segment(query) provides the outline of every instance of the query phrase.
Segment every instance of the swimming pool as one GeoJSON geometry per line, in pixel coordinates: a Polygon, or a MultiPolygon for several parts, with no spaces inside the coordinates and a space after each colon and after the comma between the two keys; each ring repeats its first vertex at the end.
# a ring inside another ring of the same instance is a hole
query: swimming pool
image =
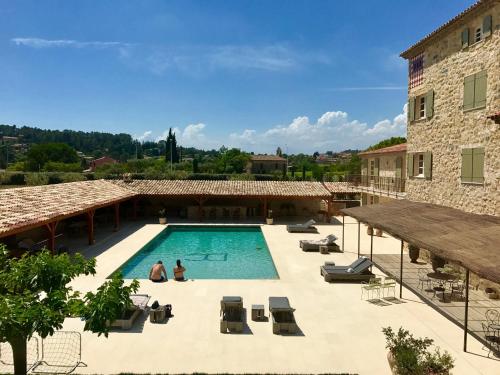
{"type": "Polygon", "coordinates": [[[150,267],[160,259],[165,266],[169,279],[173,278],[173,268],[178,258],[186,269],[185,276],[189,279],[279,279],[278,274],[260,227],[256,226],[211,226],[189,225],[170,225],[148,243],[126,262],[120,268],[125,278],[148,279],[150,267]]]}

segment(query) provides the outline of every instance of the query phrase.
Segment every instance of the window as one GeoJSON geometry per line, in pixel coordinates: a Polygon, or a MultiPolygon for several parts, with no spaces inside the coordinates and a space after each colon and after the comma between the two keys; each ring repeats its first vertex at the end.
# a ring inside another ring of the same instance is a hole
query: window
{"type": "Polygon", "coordinates": [[[424,177],[424,154],[422,153],[415,155],[414,160],[415,165],[414,168],[414,176],[417,177],[424,177]]]}
{"type": "Polygon", "coordinates": [[[410,59],[409,64],[409,85],[411,89],[418,86],[423,82],[424,62],[424,54],[420,54],[410,59]]]}
{"type": "Polygon", "coordinates": [[[462,151],[461,179],[462,183],[484,183],[484,148],[463,148],[462,151]]]}
{"type": "Polygon", "coordinates": [[[407,153],[407,176],[410,178],[415,177],[420,178],[424,178],[430,180],[432,176],[432,154],[433,153],[428,152],[417,153],[407,153]]]}
{"type": "Polygon", "coordinates": [[[417,119],[421,119],[425,117],[425,96],[418,97],[418,105],[419,103],[418,114],[417,119]]]}
{"type": "Polygon", "coordinates": [[[428,90],[425,94],[415,97],[409,97],[408,112],[409,121],[421,120],[426,118],[429,119],[433,117],[434,111],[434,90],[428,90]]]}
{"type": "Polygon", "coordinates": [[[473,74],[464,78],[464,88],[463,109],[464,111],[486,107],[487,74],[486,70],[473,74]]]}
{"type": "Polygon", "coordinates": [[[482,36],[481,29],[482,28],[477,28],[475,32],[474,38],[474,42],[479,42],[481,39],[481,34],[482,36]]]}
{"type": "Polygon", "coordinates": [[[374,176],[375,174],[375,160],[370,160],[370,176],[374,176]]]}

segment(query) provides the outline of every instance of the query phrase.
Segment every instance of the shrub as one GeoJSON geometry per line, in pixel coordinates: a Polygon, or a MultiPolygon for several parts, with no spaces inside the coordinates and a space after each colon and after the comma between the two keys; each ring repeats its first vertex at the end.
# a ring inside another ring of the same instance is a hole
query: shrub
{"type": "Polygon", "coordinates": [[[85,180],[85,176],[83,174],[79,173],[64,173],[60,175],[62,182],[68,182],[83,181],[85,180]]]}
{"type": "Polygon", "coordinates": [[[58,184],[63,182],[63,180],[59,175],[55,174],[51,174],[48,178],[48,184],[58,184]]]}
{"type": "Polygon", "coordinates": [[[442,355],[438,347],[433,353],[428,351],[434,340],[427,338],[416,338],[406,330],[404,330],[401,326],[396,334],[390,326],[382,329],[386,339],[386,347],[394,357],[396,369],[399,375],[425,375],[430,373],[437,374],[448,374],[453,367],[453,360],[450,354],[445,351],[442,355]]]}
{"type": "Polygon", "coordinates": [[[10,179],[9,184],[12,185],[25,185],[26,183],[25,178],[25,174],[21,173],[17,173],[10,175],[10,179]]]}
{"type": "Polygon", "coordinates": [[[26,183],[27,185],[32,186],[47,185],[49,180],[49,175],[46,173],[29,173],[27,174],[26,175],[26,183]]]}

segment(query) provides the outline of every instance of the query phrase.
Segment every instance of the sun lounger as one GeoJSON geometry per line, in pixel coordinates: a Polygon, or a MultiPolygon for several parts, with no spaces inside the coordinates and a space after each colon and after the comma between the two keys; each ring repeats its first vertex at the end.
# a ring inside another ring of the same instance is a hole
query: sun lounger
{"type": "Polygon", "coordinates": [[[297,224],[287,225],[287,230],[288,232],[307,233],[317,233],[317,228],[313,226],[316,222],[312,219],[303,224],[297,224]]]}
{"type": "Polygon", "coordinates": [[[283,332],[288,333],[295,333],[299,330],[293,314],[295,310],[290,306],[289,301],[287,297],[269,297],[269,311],[271,316],[272,322],[272,329],[274,334],[278,334],[283,332]]]}
{"type": "Polygon", "coordinates": [[[299,244],[303,251],[319,251],[319,246],[327,246],[329,251],[340,252],[340,248],[335,242],[338,238],[334,235],[329,235],[325,238],[320,240],[299,240],[299,244]]]}
{"type": "Polygon", "coordinates": [[[325,281],[329,282],[336,281],[368,281],[374,276],[368,268],[374,264],[367,258],[365,257],[360,257],[354,262],[348,266],[337,266],[325,265],[320,267],[320,272],[323,277],[325,281]]]}
{"type": "Polygon", "coordinates": [[[151,297],[149,295],[145,294],[133,294],[129,296],[132,301],[133,306],[141,310],[146,310],[148,307],[148,303],[151,297]]]}
{"type": "Polygon", "coordinates": [[[220,314],[221,318],[220,325],[220,333],[232,332],[236,332],[240,333],[243,332],[243,328],[245,317],[245,312],[243,308],[243,302],[242,297],[236,296],[224,296],[221,301],[221,307],[220,314]]]}

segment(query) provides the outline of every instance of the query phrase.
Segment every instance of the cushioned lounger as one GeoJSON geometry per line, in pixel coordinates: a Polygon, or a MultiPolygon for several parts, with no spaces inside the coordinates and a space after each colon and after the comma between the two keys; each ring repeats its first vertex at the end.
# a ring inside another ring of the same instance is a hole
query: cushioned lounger
{"type": "Polygon", "coordinates": [[[289,301],[287,297],[269,297],[269,311],[271,316],[272,322],[272,329],[274,334],[278,334],[283,332],[288,333],[295,333],[299,330],[293,314],[295,310],[290,305],[289,301]]]}
{"type": "Polygon", "coordinates": [[[317,228],[313,226],[316,222],[312,219],[307,222],[303,224],[297,224],[287,225],[287,231],[289,232],[310,233],[315,233],[317,232],[317,228]]]}
{"type": "Polygon", "coordinates": [[[329,282],[334,281],[368,281],[375,275],[368,269],[373,263],[369,259],[362,257],[356,261],[351,264],[351,266],[320,266],[320,272],[323,277],[325,281],[329,282]]]}
{"type": "Polygon", "coordinates": [[[299,240],[299,244],[303,251],[319,251],[319,246],[327,246],[329,251],[341,252],[340,248],[335,242],[338,238],[334,235],[329,235],[325,238],[320,240],[299,240]]]}
{"type": "Polygon", "coordinates": [[[233,332],[243,332],[243,329],[245,317],[245,311],[243,308],[243,302],[242,297],[236,296],[224,296],[220,302],[221,306],[220,315],[221,315],[220,328],[220,333],[233,332]]]}

